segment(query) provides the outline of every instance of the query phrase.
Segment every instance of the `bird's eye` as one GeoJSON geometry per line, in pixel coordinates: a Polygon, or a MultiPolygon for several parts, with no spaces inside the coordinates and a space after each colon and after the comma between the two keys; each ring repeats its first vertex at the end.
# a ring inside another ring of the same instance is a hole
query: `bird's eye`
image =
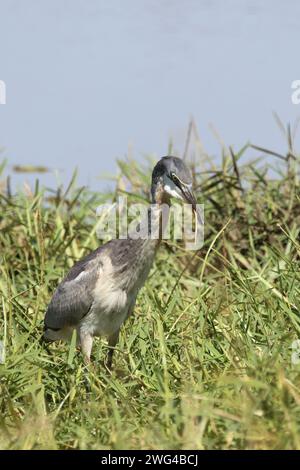
{"type": "Polygon", "coordinates": [[[174,183],[178,182],[179,180],[175,173],[172,172],[170,175],[171,179],[174,183]]]}
{"type": "Polygon", "coordinates": [[[175,184],[180,187],[183,185],[184,187],[185,185],[186,184],[182,181],[180,179],[175,173],[171,173],[170,175],[171,179],[174,183],[175,184]]]}

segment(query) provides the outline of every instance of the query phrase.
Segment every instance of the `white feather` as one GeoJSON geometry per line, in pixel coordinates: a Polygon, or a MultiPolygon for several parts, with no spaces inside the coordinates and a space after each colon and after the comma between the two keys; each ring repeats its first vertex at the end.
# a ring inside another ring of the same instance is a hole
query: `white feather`
{"type": "Polygon", "coordinates": [[[166,175],[164,175],[164,181],[163,179],[164,185],[164,191],[171,196],[175,198],[183,200],[183,198],[177,187],[171,179],[166,175]]]}

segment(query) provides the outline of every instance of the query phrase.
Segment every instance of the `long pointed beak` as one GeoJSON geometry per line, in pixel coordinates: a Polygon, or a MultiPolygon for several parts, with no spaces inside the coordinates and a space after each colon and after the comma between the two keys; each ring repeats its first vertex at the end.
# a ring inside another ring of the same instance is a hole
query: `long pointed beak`
{"type": "Polygon", "coordinates": [[[190,186],[184,185],[183,184],[179,186],[184,199],[187,203],[192,205],[193,210],[196,211],[196,206],[197,202],[194,194],[190,186]]]}
{"type": "Polygon", "coordinates": [[[192,208],[196,216],[199,223],[203,225],[203,220],[200,212],[197,206],[197,201],[195,196],[190,186],[185,185],[181,183],[180,188],[184,199],[187,203],[192,205],[192,208]]]}

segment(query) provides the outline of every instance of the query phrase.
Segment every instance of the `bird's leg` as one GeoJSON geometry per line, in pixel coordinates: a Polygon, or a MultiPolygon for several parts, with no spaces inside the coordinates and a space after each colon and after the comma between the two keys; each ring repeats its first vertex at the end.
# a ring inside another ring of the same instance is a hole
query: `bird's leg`
{"type": "Polygon", "coordinates": [[[85,363],[88,364],[90,363],[90,359],[93,342],[93,337],[89,334],[84,333],[86,334],[80,332],[80,340],[81,348],[84,360],[85,363]]]}
{"type": "Polygon", "coordinates": [[[109,370],[111,370],[112,366],[112,361],[114,350],[113,348],[115,347],[118,341],[119,334],[119,330],[118,330],[110,336],[108,338],[108,345],[110,348],[107,354],[106,361],[106,365],[109,370]]]}

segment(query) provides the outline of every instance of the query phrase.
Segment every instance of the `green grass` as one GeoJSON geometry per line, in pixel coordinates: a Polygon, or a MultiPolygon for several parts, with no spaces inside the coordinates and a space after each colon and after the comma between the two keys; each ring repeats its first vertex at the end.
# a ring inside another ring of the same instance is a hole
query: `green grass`
{"type": "Polygon", "coordinates": [[[278,161],[279,169],[268,175],[263,159],[257,160],[257,150],[248,148],[252,161],[244,163],[245,148],[237,152],[224,148],[221,166],[205,172],[197,156],[194,177],[200,202],[205,204],[205,246],[198,252],[186,252],[180,243],[163,243],[148,281],[140,293],[134,314],[124,326],[114,359],[114,368],[111,376],[102,365],[107,348],[105,340],[97,340],[93,349],[94,367],[88,368],[83,364],[81,355],[67,344],[53,344],[45,348],[41,343],[44,310],[58,282],[74,262],[100,244],[95,235],[95,210],[98,204],[125,191],[130,193],[131,200],[147,198],[151,165],[149,161],[140,166],[134,161],[121,162],[114,194],[94,194],[85,189],[76,188],[75,178],[66,190],[41,190],[37,185],[33,194],[21,190],[13,196],[3,176],[0,197],[0,284],[1,300],[0,337],[5,343],[6,358],[0,369],[0,448],[19,449],[59,448],[66,449],[143,449],[300,449],[300,365],[291,364],[292,342],[300,337],[300,236],[299,158],[294,152],[288,127],[288,151],[284,159],[273,156],[272,165],[278,161]]]}

